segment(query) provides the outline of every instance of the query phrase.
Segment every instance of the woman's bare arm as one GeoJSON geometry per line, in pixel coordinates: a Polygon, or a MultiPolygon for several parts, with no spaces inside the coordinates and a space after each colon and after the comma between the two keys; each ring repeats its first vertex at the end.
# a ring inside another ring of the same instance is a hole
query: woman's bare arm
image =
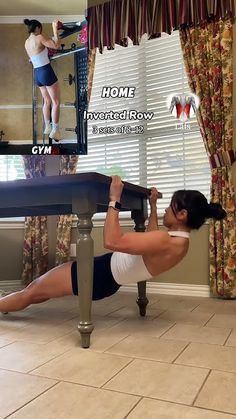
{"type": "Polygon", "coordinates": [[[149,254],[153,254],[159,251],[167,249],[169,244],[169,237],[167,233],[162,231],[153,231],[140,233],[138,232],[132,232],[124,233],[121,228],[119,222],[119,212],[113,209],[114,208],[109,208],[107,214],[103,232],[104,242],[104,247],[113,251],[118,251],[131,254],[137,254],[142,255],[149,254]]]}
{"type": "MultiPolygon", "coordinates": [[[[150,254],[167,248],[169,241],[169,237],[166,232],[158,231],[152,231],[145,233],[124,233],[121,228],[119,222],[119,212],[113,208],[108,208],[107,214],[103,231],[104,247],[111,250],[134,254],[150,254]]],[[[110,200],[120,202],[122,191],[124,186],[119,176],[112,176],[112,181],[110,189],[110,200]]]]}
{"type": "Polygon", "coordinates": [[[157,230],[159,229],[158,225],[157,206],[157,201],[158,193],[157,189],[153,187],[152,189],[151,187],[151,194],[149,198],[150,208],[151,210],[150,215],[148,220],[147,231],[152,231],[157,230]]]}
{"type": "Polygon", "coordinates": [[[46,47],[49,48],[54,49],[58,49],[60,45],[60,44],[53,39],[49,38],[47,38],[41,34],[42,35],[38,35],[40,38],[41,43],[46,47]]]}
{"type": "Polygon", "coordinates": [[[53,32],[53,36],[52,38],[48,38],[41,34],[40,36],[40,40],[43,45],[49,48],[53,49],[57,49],[60,47],[60,43],[58,35],[58,31],[57,29],[58,21],[57,23],[56,21],[52,23],[53,32]]]}
{"type": "Polygon", "coordinates": [[[57,46],[58,49],[60,45],[60,43],[58,35],[58,21],[56,21],[52,23],[53,31],[53,35],[52,39],[53,39],[57,46]]]}

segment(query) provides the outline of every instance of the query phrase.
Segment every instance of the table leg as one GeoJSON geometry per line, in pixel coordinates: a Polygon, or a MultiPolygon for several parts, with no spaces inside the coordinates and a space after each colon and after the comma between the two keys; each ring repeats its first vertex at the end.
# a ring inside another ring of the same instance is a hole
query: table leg
{"type": "Polygon", "coordinates": [[[141,316],[145,316],[146,314],[146,308],[149,302],[149,301],[146,296],[146,281],[141,281],[143,282],[138,282],[138,297],[136,301],[139,307],[140,315],[141,316]]]}
{"type": "Polygon", "coordinates": [[[77,255],[77,272],[79,296],[80,323],[79,321],[78,329],[81,335],[82,347],[87,349],[90,345],[90,336],[94,327],[91,318],[93,283],[93,271],[94,249],[94,244],[91,236],[91,232],[93,225],[91,219],[93,214],[86,213],[88,214],[78,215],[78,225],[77,255]]]}
{"type": "MultiPolygon", "coordinates": [[[[141,281],[143,282],[138,282],[138,297],[136,301],[139,307],[140,315],[145,317],[146,313],[146,308],[149,302],[146,296],[146,281],[141,281]]],[[[146,230],[145,223],[145,217],[142,211],[132,211],[131,215],[133,220],[134,220],[135,225],[134,230],[137,232],[143,232],[146,230]]]]}

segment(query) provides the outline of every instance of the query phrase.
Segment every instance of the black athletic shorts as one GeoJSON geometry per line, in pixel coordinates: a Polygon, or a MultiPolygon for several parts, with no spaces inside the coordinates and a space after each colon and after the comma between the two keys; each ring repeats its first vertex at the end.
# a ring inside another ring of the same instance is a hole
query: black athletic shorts
{"type": "MultiPolygon", "coordinates": [[[[100,256],[94,258],[94,264],[93,287],[93,295],[92,300],[99,300],[112,295],[117,292],[120,286],[115,280],[112,274],[110,264],[112,253],[107,253],[107,254],[100,256]]],[[[72,263],[71,270],[71,275],[73,294],[78,296],[77,273],[77,265],[76,261],[72,263]]]]}
{"type": "Polygon", "coordinates": [[[58,80],[50,63],[49,64],[36,68],[35,69],[35,79],[37,86],[41,87],[44,86],[50,86],[52,85],[58,80]]]}

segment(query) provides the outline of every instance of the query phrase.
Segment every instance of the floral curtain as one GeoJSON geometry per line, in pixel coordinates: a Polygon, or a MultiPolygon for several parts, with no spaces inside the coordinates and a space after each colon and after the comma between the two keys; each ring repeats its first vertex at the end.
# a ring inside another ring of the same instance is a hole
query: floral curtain
{"type": "Polygon", "coordinates": [[[222,204],[227,213],[227,218],[222,221],[210,221],[210,285],[213,295],[228,298],[236,298],[236,218],[235,195],[232,178],[232,165],[235,159],[233,148],[233,111],[232,106],[233,84],[232,50],[233,40],[233,27],[231,19],[227,19],[194,27],[180,29],[180,37],[190,88],[200,98],[200,105],[197,116],[201,132],[211,165],[211,200],[222,204]]]}
{"type": "MultiPolygon", "coordinates": [[[[57,233],[56,256],[56,265],[59,265],[69,260],[70,254],[70,248],[72,227],[73,215],[63,215],[59,217],[57,227],[57,233]]],[[[72,156],[60,156],[60,175],[75,174],[78,162],[78,156],[70,155],[72,156]]],[[[95,49],[89,53],[88,58],[88,103],[91,96],[93,76],[94,74],[95,65],[96,49],[95,49]]]]}
{"type": "MultiPolygon", "coordinates": [[[[72,227],[73,215],[63,215],[59,216],[57,226],[57,231],[56,254],[56,260],[54,264],[59,265],[69,260],[70,256],[70,248],[72,227]]],[[[60,170],[59,174],[62,175],[75,174],[78,161],[78,155],[64,155],[60,157],[60,170]]]]}
{"type": "MultiPolygon", "coordinates": [[[[37,277],[45,273],[48,267],[48,243],[47,220],[47,216],[38,216],[34,217],[26,217],[25,224],[23,254],[23,266],[22,279],[23,283],[27,285],[37,277]]],[[[45,156],[22,156],[24,165],[25,174],[27,179],[40,177],[46,175],[45,170],[45,156]]]]}

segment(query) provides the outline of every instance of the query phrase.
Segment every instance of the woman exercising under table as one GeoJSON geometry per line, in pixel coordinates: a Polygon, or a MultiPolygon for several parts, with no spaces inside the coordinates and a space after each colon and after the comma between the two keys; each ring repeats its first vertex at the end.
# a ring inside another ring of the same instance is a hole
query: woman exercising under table
{"type": "Polygon", "coordinates": [[[24,23],[27,24],[29,36],[25,42],[25,49],[35,70],[35,75],[36,83],[40,90],[43,98],[43,113],[45,125],[44,134],[48,134],[50,138],[59,141],[61,138],[59,127],[60,103],[60,92],[58,80],[51,66],[48,54],[48,48],[54,49],[58,49],[60,45],[58,37],[58,22],[53,22],[52,24],[54,37],[51,40],[42,34],[42,25],[39,21],[35,20],[24,19],[24,23]],[[52,119],[52,127],[50,122],[52,119]]]}
{"type": "MultiPolygon", "coordinates": [[[[174,193],[169,207],[165,211],[163,222],[168,231],[159,231],[156,205],[157,199],[157,190],[152,187],[149,199],[151,210],[147,232],[131,232],[123,233],[119,223],[119,204],[123,188],[123,184],[119,176],[113,176],[110,188],[110,200],[103,232],[104,238],[104,247],[114,252],[94,258],[93,300],[98,300],[113,295],[123,285],[147,280],[151,281],[153,277],[171,268],[180,262],[188,252],[189,244],[189,237],[191,230],[200,228],[207,218],[223,219],[226,215],[220,204],[212,203],[208,204],[207,200],[203,194],[198,191],[190,190],[180,190],[174,193]]],[[[29,284],[24,290],[13,293],[0,299],[0,312],[8,312],[21,310],[32,304],[39,303],[52,298],[78,294],[77,279],[77,269],[76,262],[68,262],[49,271],[29,284]]]]}

